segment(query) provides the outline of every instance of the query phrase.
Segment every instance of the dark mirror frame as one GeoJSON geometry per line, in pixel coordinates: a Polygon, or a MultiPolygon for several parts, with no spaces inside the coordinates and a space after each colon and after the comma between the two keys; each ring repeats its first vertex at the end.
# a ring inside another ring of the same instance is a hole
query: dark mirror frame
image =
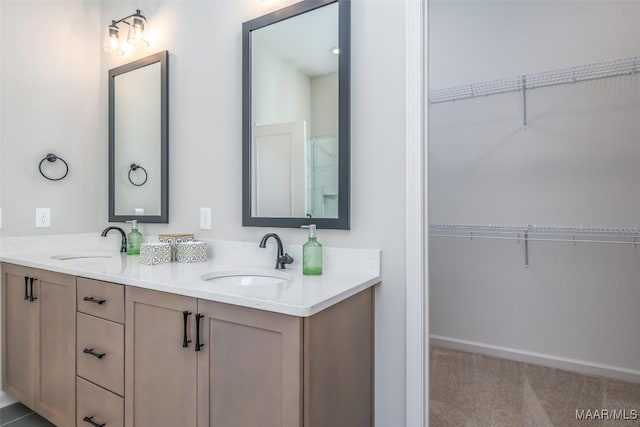
{"type": "Polygon", "coordinates": [[[136,220],[141,223],[169,223],[169,161],[168,132],[169,128],[168,117],[168,51],[163,51],[109,70],[109,222],[122,222],[130,220],[136,220]],[[114,124],[115,92],[114,77],[149,65],[160,62],[161,76],[161,151],[161,195],[160,200],[161,206],[160,215],[115,215],[115,180],[116,176],[115,165],[115,139],[114,124]]]}
{"type": "Polygon", "coordinates": [[[329,229],[350,229],[350,49],[350,0],[305,0],[287,7],[243,23],[243,185],[243,226],[253,226],[299,228],[301,225],[316,224],[318,228],[329,229]],[[338,66],[338,145],[339,160],[338,171],[338,218],[262,217],[252,217],[251,172],[252,117],[251,52],[251,32],[301,14],[309,12],[332,3],[338,3],[338,14],[339,44],[340,52],[338,66]]]}

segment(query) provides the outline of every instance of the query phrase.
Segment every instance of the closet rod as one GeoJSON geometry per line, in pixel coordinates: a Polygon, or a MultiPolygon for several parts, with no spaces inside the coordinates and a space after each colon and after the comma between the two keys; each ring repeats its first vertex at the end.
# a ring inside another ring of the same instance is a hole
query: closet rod
{"type": "Polygon", "coordinates": [[[640,70],[640,57],[636,56],[603,62],[542,72],[495,80],[475,83],[448,88],[431,90],[428,94],[428,100],[430,104],[440,103],[510,92],[524,92],[530,89],[566,84],[570,84],[585,81],[627,75],[633,75],[640,70]]]}

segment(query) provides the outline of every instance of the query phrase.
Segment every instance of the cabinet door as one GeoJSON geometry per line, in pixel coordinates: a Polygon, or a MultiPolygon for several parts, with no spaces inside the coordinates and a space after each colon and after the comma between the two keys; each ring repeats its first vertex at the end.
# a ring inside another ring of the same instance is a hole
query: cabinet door
{"type": "Polygon", "coordinates": [[[204,316],[201,326],[201,335],[204,346],[198,355],[198,426],[203,427],[298,427],[302,425],[302,352],[301,343],[302,323],[301,318],[214,302],[198,300],[198,312],[204,316]]]}
{"type": "Polygon", "coordinates": [[[13,396],[58,426],[62,427],[75,426],[75,277],[62,274],[11,265],[3,264],[3,352],[3,387],[13,396]],[[29,278],[28,289],[25,289],[25,277],[29,278]],[[33,289],[30,283],[33,277],[33,289]]]}
{"type": "Polygon", "coordinates": [[[76,366],[75,351],[76,284],[74,276],[34,269],[33,274],[37,280],[34,289],[34,295],[37,299],[38,314],[37,319],[38,336],[36,354],[39,355],[36,370],[37,385],[35,391],[35,405],[34,410],[60,427],[75,425],[75,370],[76,366]]]}
{"type": "Polygon", "coordinates": [[[126,322],[125,327],[125,427],[148,427],[169,426],[196,427],[197,355],[194,351],[194,319],[197,307],[196,299],[182,296],[137,288],[127,287],[125,291],[126,306],[125,311],[126,322]],[[184,328],[183,311],[193,313],[188,317],[189,335],[190,342],[187,347],[183,347],[184,328]]]}
{"type": "Polygon", "coordinates": [[[34,408],[35,384],[36,351],[37,315],[37,300],[32,302],[25,298],[25,278],[31,275],[33,270],[8,264],[2,264],[2,346],[3,350],[2,365],[2,387],[9,394],[31,408],[34,408]]]}

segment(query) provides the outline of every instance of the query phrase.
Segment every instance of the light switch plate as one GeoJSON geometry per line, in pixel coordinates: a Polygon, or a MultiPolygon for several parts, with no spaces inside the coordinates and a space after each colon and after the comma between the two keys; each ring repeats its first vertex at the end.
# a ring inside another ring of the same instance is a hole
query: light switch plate
{"type": "Polygon", "coordinates": [[[200,229],[205,230],[211,230],[211,208],[201,208],[200,211],[200,229]]]}
{"type": "Polygon", "coordinates": [[[46,228],[51,227],[51,208],[36,208],[35,228],[46,228]]]}

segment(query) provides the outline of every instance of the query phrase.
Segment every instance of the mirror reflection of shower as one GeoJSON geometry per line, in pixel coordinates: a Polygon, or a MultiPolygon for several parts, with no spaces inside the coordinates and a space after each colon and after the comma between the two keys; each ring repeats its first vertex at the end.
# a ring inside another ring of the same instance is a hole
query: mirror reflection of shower
{"type": "Polygon", "coordinates": [[[330,218],[338,218],[338,140],[336,134],[328,135],[308,138],[306,142],[306,156],[305,160],[306,166],[307,191],[306,196],[307,216],[313,217],[330,218]]]}

